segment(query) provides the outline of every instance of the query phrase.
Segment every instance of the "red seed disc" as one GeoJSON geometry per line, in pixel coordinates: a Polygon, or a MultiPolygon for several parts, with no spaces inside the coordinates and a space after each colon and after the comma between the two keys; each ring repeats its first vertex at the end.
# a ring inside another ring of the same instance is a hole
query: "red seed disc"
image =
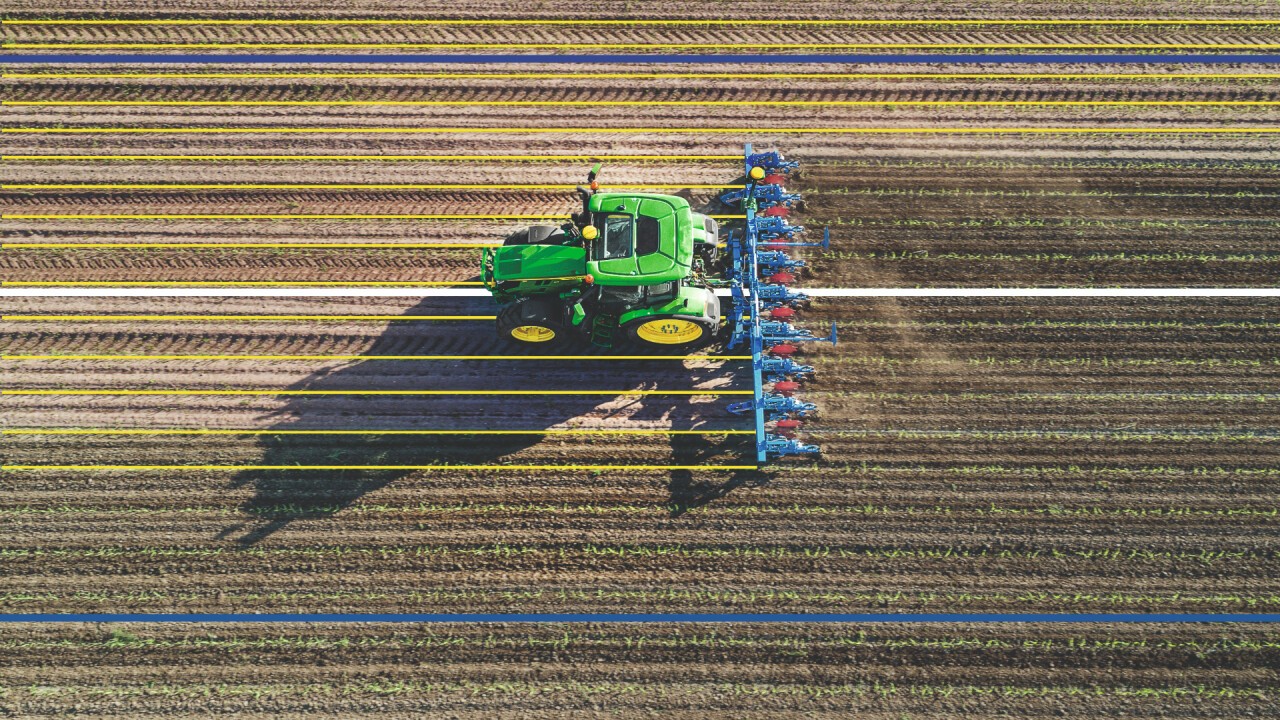
{"type": "Polygon", "coordinates": [[[783,381],[774,384],[773,388],[775,392],[777,392],[787,397],[791,397],[794,392],[798,391],[801,387],[800,383],[792,381],[783,381]]]}

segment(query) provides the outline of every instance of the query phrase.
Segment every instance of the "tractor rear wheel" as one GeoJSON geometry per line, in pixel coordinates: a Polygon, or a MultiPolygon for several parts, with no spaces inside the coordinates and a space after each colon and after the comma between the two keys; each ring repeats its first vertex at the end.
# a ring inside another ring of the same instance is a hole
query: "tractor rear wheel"
{"type": "Polygon", "coordinates": [[[570,327],[566,321],[564,306],[558,302],[537,298],[526,298],[512,303],[501,309],[497,317],[498,333],[502,338],[522,343],[544,345],[556,345],[569,339],[571,334],[570,327]]]}
{"type": "Polygon", "coordinates": [[[670,348],[693,347],[707,343],[714,338],[718,329],[713,319],[702,317],[671,315],[642,317],[627,323],[623,328],[628,339],[640,345],[656,345],[670,348]]]}

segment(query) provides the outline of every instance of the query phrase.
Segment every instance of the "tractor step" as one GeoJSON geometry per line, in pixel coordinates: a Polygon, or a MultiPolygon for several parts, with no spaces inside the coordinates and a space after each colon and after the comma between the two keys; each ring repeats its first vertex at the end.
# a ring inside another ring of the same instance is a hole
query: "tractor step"
{"type": "Polygon", "coordinates": [[[590,336],[590,341],[593,345],[604,348],[612,348],[615,342],[620,318],[619,314],[606,312],[597,312],[593,318],[590,336]]]}

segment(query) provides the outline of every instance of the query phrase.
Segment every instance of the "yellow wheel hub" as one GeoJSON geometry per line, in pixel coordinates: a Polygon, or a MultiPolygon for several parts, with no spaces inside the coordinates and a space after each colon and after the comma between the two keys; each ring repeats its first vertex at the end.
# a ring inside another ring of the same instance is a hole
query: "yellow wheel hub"
{"type": "Polygon", "coordinates": [[[514,339],[525,342],[545,342],[553,340],[556,336],[555,331],[546,327],[534,325],[528,325],[524,326],[519,326],[511,330],[511,335],[514,339]]]}
{"type": "Polygon", "coordinates": [[[698,323],[676,318],[662,318],[648,321],[640,325],[636,331],[638,337],[647,342],[658,344],[676,345],[690,343],[701,339],[705,332],[704,327],[698,323]]]}

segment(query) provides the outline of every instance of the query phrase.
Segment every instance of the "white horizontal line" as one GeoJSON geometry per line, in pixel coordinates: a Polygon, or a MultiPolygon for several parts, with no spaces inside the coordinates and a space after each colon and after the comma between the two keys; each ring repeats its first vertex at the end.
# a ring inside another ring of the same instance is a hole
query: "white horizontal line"
{"type": "MultiPolygon", "coordinates": [[[[1280,287],[1274,288],[807,288],[801,287],[794,289],[813,297],[877,298],[882,297],[972,297],[1003,298],[1076,297],[1080,298],[1111,297],[1195,298],[1232,297],[1280,297],[1280,287]]],[[[85,288],[70,287],[66,288],[0,288],[0,297],[487,297],[489,292],[481,288],[369,288],[365,287],[287,288],[107,288],[99,287],[85,288]]],[[[728,296],[728,289],[719,289],[716,294],[728,296]]]]}

